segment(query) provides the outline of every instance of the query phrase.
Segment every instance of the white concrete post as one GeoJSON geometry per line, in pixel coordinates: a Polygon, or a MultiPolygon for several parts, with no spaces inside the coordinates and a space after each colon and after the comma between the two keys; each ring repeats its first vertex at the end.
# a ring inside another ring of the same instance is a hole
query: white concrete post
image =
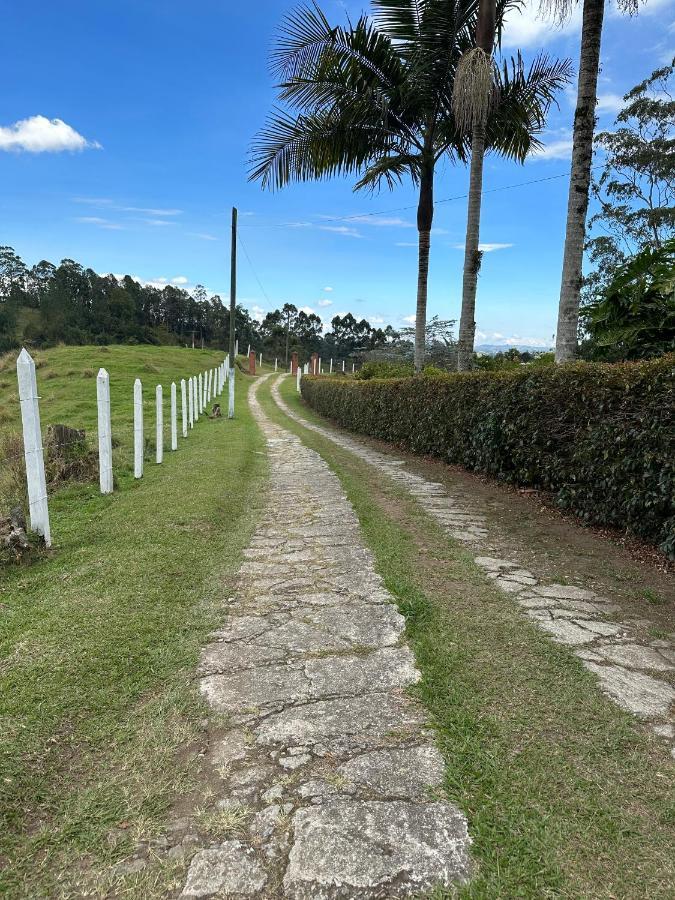
{"type": "Polygon", "coordinates": [[[173,451],[177,450],[177,391],[175,381],[171,383],[170,403],[171,425],[171,450],[173,451]]]}
{"type": "Polygon", "coordinates": [[[193,375],[194,406],[194,418],[195,424],[199,417],[199,399],[200,395],[198,377],[193,375]]]}
{"type": "Polygon", "coordinates": [[[109,374],[105,369],[100,368],[97,378],[98,437],[99,453],[99,475],[100,489],[102,494],[112,493],[113,489],[112,447],[109,374]]]}
{"type": "Polygon", "coordinates": [[[317,362],[317,366],[318,374],[320,375],[322,374],[321,363],[321,359],[319,356],[317,362]]]}
{"type": "Polygon", "coordinates": [[[301,369],[299,366],[296,371],[296,384],[297,392],[300,392],[301,373],[301,369]]]}
{"type": "Polygon", "coordinates": [[[230,361],[229,354],[227,354],[225,362],[225,381],[227,382],[229,374],[230,366],[230,361]]]}
{"type": "Polygon", "coordinates": [[[263,356],[262,351],[259,355],[259,366],[262,367],[263,356]]]}
{"type": "Polygon", "coordinates": [[[344,374],[345,370],[345,360],[343,360],[342,363],[342,371],[344,374]]]}
{"type": "Polygon", "coordinates": [[[142,396],[142,384],[139,378],[134,381],[134,477],[138,479],[142,477],[143,473],[144,453],[143,401],[142,396]]]}
{"type": "Polygon", "coordinates": [[[187,415],[188,417],[187,403],[186,382],[184,378],[180,381],[181,387],[181,402],[182,424],[182,436],[187,438],[188,430],[188,426],[187,415]]]}
{"type": "Polygon", "coordinates": [[[189,377],[187,385],[188,395],[188,423],[191,430],[194,426],[194,394],[193,381],[192,377],[189,377]]]}
{"type": "Polygon", "coordinates": [[[354,373],[355,369],[355,363],[353,363],[352,366],[352,373],[354,373]]]}
{"type": "Polygon", "coordinates": [[[275,358],[274,368],[274,372],[276,373],[278,368],[278,358],[275,358]]]}
{"type": "Polygon", "coordinates": [[[197,402],[198,414],[201,414],[203,410],[203,374],[199,373],[198,377],[197,398],[197,402]]]}
{"type": "Polygon", "coordinates": [[[333,368],[333,360],[331,357],[330,361],[329,370],[329,374],[332,374],[333,368]]]}
{"type": "Polygon", "coordinates": [[[30,527],[35,532],[43,536],[46,546],[51,546],[51,538],[43,451],[35,366],[33,360],[24,347],[19,355],[16,363],[19,395],[22,419],[24,448],[29,506],[30,527]]]}
{"type": "Polygon", "coordinates": [[[208,385],[207,383],[208,381],[206,369],[203,374],[203,380],[202,384],[203,386],[202,407],[202,411],[206,410],[207,400],[207,393],[208,385]]]}
{"type": "Polygon", "coordinates": [[[156,463],[160,465],[163,461],[163,390],[161,385],[156,385],[156,463]]]}
{"type": "Polygon", "coordinates": [[[235,358],[239,355],[238,344],[238,339],[236,339],[235,342],[235,358]]]}
{"type": "Polygon", "coordinates": [[[249,342],[248,347],[247,356],[249,356],[250,355],[251,347],[250,343],[249,342]]]}
{"type": "Polygon", "coordinates": [[[235,387],[235,372],[234,368],[230,368],[229,373],[228,415],[229,420],[230,419],[234,418],[235,387]]]}

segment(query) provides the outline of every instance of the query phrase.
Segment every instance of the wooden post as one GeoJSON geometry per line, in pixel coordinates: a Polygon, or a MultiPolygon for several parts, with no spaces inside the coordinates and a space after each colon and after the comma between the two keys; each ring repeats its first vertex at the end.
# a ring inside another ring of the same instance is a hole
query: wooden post
{"type": "Polygon", "coordinates": [[[254,375],[256,374],[256,356],[255,351],[249,351],[249,374],[254,375]]]}
{"type": "Polygon", "coordinates": [[[311,375],[318,375],[318,367],[317,363],[318,359],[318,353],[312,353],[311,358],[311,375]]]}
{"type": "Polygon", "coordinates": [[[175,382],[172,382],[170,392],[170,404],[171,426],[171,450],[173,451],[177,450],[177,391],[175,382]]]}
{"type": "Polygon", "coordinates": [[[188,413],[187,409],[187,405],[186,382],[184,378],[180,381],[181,387],[181,403],[182,425],[182,436],[187,438],[188,430],[188,424],[187,417],[188,413]]]}
{"type": "Polygon", "coordinates": [[[97,381],[98,435],[99,455],[99,473],[100,489],[102,494],[112,493],[113,489],[112,447],[109,373],[102,367],[98,372],[97,381]]]}
{"type": "Polygon", "coordinates": [[[144,451],[143,403],[142,394],[142,384],[139,378],[134,381],[134,477],[138,479],[142,477],[143,473],[144,451]]]}
{"type": "Polygon", "coordinates": [[[191,430],[194,426],[194,396],[193,381],[192,377],[189,377],[187,385],[188,395],[188,423],[191,430]]]}
{"type": "Polygon", "coordinates": [[[51,546],[51,537],[45,472],[35,366],[33,360],[24,347],[19,355],[16,363],[19,395],[21,410],[29,508],[30,526],[33,531],[43,536],[46,546],[51,546]]]}
{"type": "Polygon", "coordinates": [[[156,385],[156,463],[160,465],[163,461],[163,390],[161,385],[156,385]]]}
{"type": "Polygon", "coordinates": [[[291,355],[291,374],[295,374],[298,370],[298,353],[294,351],[291,355]]]}

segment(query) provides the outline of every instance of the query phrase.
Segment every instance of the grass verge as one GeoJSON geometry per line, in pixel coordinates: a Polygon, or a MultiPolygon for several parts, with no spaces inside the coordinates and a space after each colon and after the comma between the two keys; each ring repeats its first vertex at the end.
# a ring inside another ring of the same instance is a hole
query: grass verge
{"type": "MultiPolygon", "coordinates": [[[[236,420],[201,420],[176,453],[166,452],[163,465],[148,464],[141,482],[122,472],[118,491],[103,498],[96,485],[81,485],[58,492],[50,504],[56,551],[33,566],[6,568],[0,577],[0,779],[2,819],[0,823],[0,895],[11,897],[106,896],[109,872],[127,854],[137,838],[158,831],[169,807],[192,783],[196,761],[186,749],[197,732],[204,712],[193,683],[199,649],[216,622],[255,523],[257,498],[262,498],[265,473],[264,444],[243,397],[249,382],[240,376],[236,420]]],[[[156,351],[152,377],[169,381],[184,370],[179,350],[156,351]]],[[[71,407],[65,395],[57,412],[78,425],[76,394],[71,407]]],[[[129,358],[128,378],[138,373],[139,358],[129,358]]],[[[166,896],[161,885],[153,885],[153,895],[166,896]]]]}
{"type": "MultiPolygon", "coordinates": [[[[269,417],[300,436],[304,443],[321,454],[341,480],[358,516],[367,542],[375,554],[377,567],[406,617],[408,636],[423,677],[416,692],[429,709],[447,765],[445,786],[449,797],[467,814],[479,873],[461,895],[466,898],[670,898],[675,877],[675,808],[673,804],[674,766],[662,744],[643,732],[638,723],[603,696],[594,679],[568,649],[553,643],[525,619],[514,602],[489,584],[465,550],[453,543],[407,494],[387,479],[375,479],[369,466],[335,444],[287,419],[272,402],[267,384],[258,395],[269,417]]],[[[287,378],[281,392],[291,407],[310,420],[327,424],[305,407],[287,378]]]]}

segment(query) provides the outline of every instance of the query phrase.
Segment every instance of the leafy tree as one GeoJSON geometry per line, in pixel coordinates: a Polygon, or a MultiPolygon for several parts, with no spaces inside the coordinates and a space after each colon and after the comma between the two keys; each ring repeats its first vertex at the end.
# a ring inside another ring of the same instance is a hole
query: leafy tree
{"type": "Polygon", "coordinates": [[[595,234],[587,243],[590,261],[595,267],[585,281],[584,296],[592,299],[609,283],[615,270],[633,255],[646,248],[658,249],[675,234],[675,100],[672,93],[675,71],[675,59],[670,65],[660,68],[626,94],[624,107],[617,116],[614,131],[600,133],[595,140],[596,151],[605,159],[601,173],[593,183],[592,191],[600,210],[588,221],[595,234]]]}
{"type": "Polygon", "coordinates": [[[583,316],[586,331],[595,350],[594,356],[612,361],[644,358],[675,350],[675,237],[656,247],[646,247],[621,266],[598,299],[584,307],[583,316]]]}
{"type": "MultiPolygon", "coordinates": [[[[417,372],[423,367],[430,240],[434,209],[433,195],[436,166],[444,158],[452,162],[466,160],[469,140],[456,126],[451,106],[454,78],[459,59],[474,46],[478,7],[476,0],[374,0],[372,13],[344,26],[332,26],[316,4],[297,9],[286,18],[272,64],[280,80],[279,99],[290,108],[274,112],[252,146],[251,180],[260,180],[264,188],[280,188],[293,181],[317,180],[335,175],[358,175],[355,189],[392,188],[407,177],[418,187],[418,280],[416,314],[415,365],[417,372]]],[[[495,71],[496,92],[485,126],[485,147],[521,161],[536,143],[535,135],[542,123],[540,109],[561,74],[542,60],[526,75],[519,55],[510,68],[495,71]]],[[[500,28],[504,11],[514,0],[499,0],[497,18],[500,28]]]]}

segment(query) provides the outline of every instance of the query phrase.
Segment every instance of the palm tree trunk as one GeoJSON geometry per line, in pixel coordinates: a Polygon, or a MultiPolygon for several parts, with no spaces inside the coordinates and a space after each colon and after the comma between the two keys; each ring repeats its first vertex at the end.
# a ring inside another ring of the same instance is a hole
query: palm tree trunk
{"type": "Polygon", "coordinates": [[[483,163],[485,151],[485,124],[476,124],[473,129],[472,138],[469,192],[464,264],[462,302],[459,333],[457,365],[458,371],[469,371],[472,367],[475,330],[475,306],[478,274],[482,257],[479,250],[480,222],[483,174],[483,163]]]}
{"type": "Polygon", "coordinates": [[[420,191],[417,218],[419,244],[418,259],[418,279],[415,334],[414,364],[416,373],[421,372],[424,364],[426,333],[426,318],[428,287],[428,276],[431,234],[431,230],[433,219],[433,161],[429,164],[423,164],[420,182],[420,191]]]}
{"type": "Polygon", "coordinates": [[[575,358],[577,350],[577,338],[583,258],[590,185],[597,88],[604,10],[604,0],[584,0],[577,103],[575,112],[571,169],[568,200],[565,243],[556,338],[556,362],[561,363],[575,358]]]}

